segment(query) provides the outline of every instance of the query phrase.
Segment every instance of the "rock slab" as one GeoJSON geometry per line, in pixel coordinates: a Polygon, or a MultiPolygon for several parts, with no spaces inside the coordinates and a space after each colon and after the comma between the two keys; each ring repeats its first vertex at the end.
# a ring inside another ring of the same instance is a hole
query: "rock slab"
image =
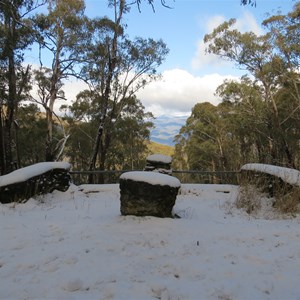
{"type": "Polygon", "coordinates": [[[158,172],[164,174],[172,175],[172,171],[171,167],[172,161],[172,157],[166,155],[158,154],[153,154],[149,156],[148,156],[146,160],[147,163],[145,167],[145,171],[151,171],[158,172]]]}
{"type": "Polygon", "coordinates": [[[120,209],[122,215],[148,216],[163,217],[172,217],[172,209],[175,204],[178,191],[180,187],[180,183],[178,179],[164,174],[149,172],[129,172],[121,175],[120,180],[120,192],[121,196],[120,199],[121,205],[120,209]]]}
{"type": "Polygon", "coordinates": [[[53,190],[66,191],[69,187],[71,179],[69,172],[70,165],[66,163],[40,163],[28,167],[17,170],[7,175],[0,176],[0,203],[7,203],[25,201],[36,195],[44,194],[52,192],[53,190]]]}

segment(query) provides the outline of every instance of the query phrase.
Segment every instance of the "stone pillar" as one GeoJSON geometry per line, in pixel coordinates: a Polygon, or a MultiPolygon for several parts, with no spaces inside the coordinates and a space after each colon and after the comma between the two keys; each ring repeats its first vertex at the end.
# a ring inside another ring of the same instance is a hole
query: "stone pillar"
{"type": "Polygon", "coordinates": [[[172,159],[170,156],[159,154],[155,154],[148,156],[146,160],[147,162],[145,169],[145,171],[153,171],[165,174],[171,175],[172,173],[171,167],[172,159]]]}
{"type": "Polygon", "coordinates": [[[120,188],[121,198],[120,196],[121,205],[120,209],[122,215],[149,216],[164,217],[172,217],[172,210],[176,200],[177,194],[181,184],[177,178],[167,175],[154,172],[133,171],[122,174],[120,178],[120,188]]]}

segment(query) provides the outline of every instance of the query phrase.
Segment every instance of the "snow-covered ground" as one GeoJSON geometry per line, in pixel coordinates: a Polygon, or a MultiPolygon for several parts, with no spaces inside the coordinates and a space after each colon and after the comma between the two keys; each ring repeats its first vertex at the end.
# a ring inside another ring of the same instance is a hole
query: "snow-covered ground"
{"type": "Polygon", "coordinates": [[[235,208],[232,204],[237,198],[238,186],[220,185],[182,185],[174,210],[181,218],[175,219],[148,217],[120,216],[119,185],[88,185],[77,187],[73,185],[66,193],[57,192],[32,199],[23,204],[0,204],[0,299],[175,299],[220,299],[224,300],[237,299],[300,299],[300,218],[276,220],[256,219],[235,208]]]}

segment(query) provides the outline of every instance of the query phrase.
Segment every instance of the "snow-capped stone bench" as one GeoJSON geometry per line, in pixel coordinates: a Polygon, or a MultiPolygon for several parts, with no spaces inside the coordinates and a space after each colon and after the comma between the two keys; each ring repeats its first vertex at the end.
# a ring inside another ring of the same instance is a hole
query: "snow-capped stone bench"
{"type": "Polygon", "coordinates": [[[66,191],[68,189],[70,182],[70,176],[69,171],[71,166],[69,163],[61,162],[43,162],[22,168],[0,177],[0,203],[5,203],[16,202],[26,200],[35,195],[43,194],[51,192],[54,190],[66,191]]]}
{"type": "Polygon", "coordinates": [[[165,174],[171,175],[172,173],[171,167],[172,159],[170,156],[159,154],[151,154],[153,155],[149,155],[146,159],[147,165],[146,163],[145,171],[153,171],[165,174]]]}
{"type": "Polygon", "coordinates": [[[121,205],[120,209],[122,215],[148,216],[165,217],[172,217],[172,210],[175,203],[178,191],[181,185],[179,180],[177,178],[167,175],[154,172],[136,171],[124,173],[120,176],[120,188],[121,198],[120,196],[121,205]]]}

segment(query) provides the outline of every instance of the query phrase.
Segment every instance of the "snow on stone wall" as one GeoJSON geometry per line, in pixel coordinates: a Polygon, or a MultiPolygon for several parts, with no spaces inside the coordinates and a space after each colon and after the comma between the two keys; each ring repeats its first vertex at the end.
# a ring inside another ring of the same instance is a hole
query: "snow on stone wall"
{"type": "Polygon", "coordinates": [[[70,182],[70,177],[69,170],[71,166],[69,163],[59,162],[42,162],[34,165],[19,169],[8,174],[0,177],[0,203],[18,202],[21,201],[26,200],[35,195],[43,194],[51,192],[54,190],[66,191],[68,189],[70,182]]]}
{"type": "Polygon", "coordinates": [[[257,172],[264,173],[280,178],[285,182],[291,185],[300,186],[300,173],[298,170],[282,167],[272,165],[255,163],[250,163],[243,166],[242,166],[241,170],[244,171],[253,171],[257,172]]]}

